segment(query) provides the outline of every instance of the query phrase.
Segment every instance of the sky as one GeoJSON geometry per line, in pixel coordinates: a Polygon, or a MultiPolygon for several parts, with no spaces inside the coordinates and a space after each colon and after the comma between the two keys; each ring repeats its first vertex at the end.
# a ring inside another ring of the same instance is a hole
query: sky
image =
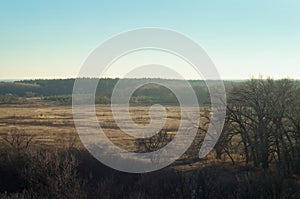
{"type": "MultiPolygon", "coordinates": [[[[214,62],[222,79],[246,79],[261,75],[276,78],[289,78],[300,79],[300,0],[254,0],[250,1],[232,0],[199,0],[195,1],[169,0],[154,0],[106,1],[74,0],[70,1],[54,0],[49,1],[31,0],[22,1],[10,0],[0,0],[0,79],[31,78],[65,78],[76,77],[82,65],[92,51],[104,41],[121,32],[144,27],[156,27],[170,29],[181,33],[191,38],[203,48],[214,62]]],[[[110,76],[118,76],[117,71],[112,71],[110,76]]]]}

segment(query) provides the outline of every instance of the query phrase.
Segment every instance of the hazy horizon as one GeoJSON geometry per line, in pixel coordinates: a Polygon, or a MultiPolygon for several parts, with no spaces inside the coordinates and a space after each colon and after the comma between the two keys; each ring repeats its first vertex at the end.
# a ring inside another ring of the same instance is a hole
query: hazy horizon
{"type": "MultiPolygon", "coordinates": [[[[0,78],[0,82],[10,82],[28,80],[52,80],[69,79],[75,79],[78,77],[35,77],[29,78],[31,77],[28,77],[24,78],[0,78]]],[[[156,77],[158,78],[148,77],[140,77],[134,78],[134,77],[132,78],[124,78],[125,79],[148,79],[156,79],[175,80],[181,80],[183,79],[166,78],[162,78],[156,77]]],[[[264,79],[270,78],[276,80],[285,79],[289,79],[297,81],[300,81],[300,79],[284,77],[282,78],[275,78],[264,76],[265,77],[260,77],[256,76],[258,77],[253,77],[255,79],[263,78],[264,79]]],[[[224,81],[246,81],[252,79],[252,77],[249,78],[231,79],[221,79],[224,81]]],[[[103,77],[101,78],[119,79],[123,79],[123,78],[117,77],[103,77]]],[[[204,82],[204,79],[185,79],[188,80],[203,80],[204,82]]],[[[86,78],[95,78],[93,77],[83,77],[86,78]]],[[[211,79],[209,79],[213,81],[215,80],[211,79]]]]}

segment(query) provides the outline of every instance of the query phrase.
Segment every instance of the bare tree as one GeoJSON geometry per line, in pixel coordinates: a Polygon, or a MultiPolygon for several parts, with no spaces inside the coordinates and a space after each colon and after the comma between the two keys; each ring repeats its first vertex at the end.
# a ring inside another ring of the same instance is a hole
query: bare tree
{"type": "Polygon", "coordinates": [[[269,162],[275,162],[279,169],[283,169],[288,172],[295,170],[296,165],[300,160],[296,160],[299,155],[299,94],[299,89],[292,80],[285,79],[276,81],[271,79],[264,80],[262,79],[254,79],[234,87],[229,94],[229,102],[227,108],[227,122],[229,125],[230,133],[225,134],[226,140],[230,142],[234,136],[234,141],[239,139],[243,149],[246,163],[253,162],[253,166],[261,166],[265,169],[269,168],[269,162]]]}
{"type": "MultiPolygon", "coordinates": [[[[151,152],[156,151],[160,149],[165,146],[165,145],[171,141],[174,135],[171,134],[166,131],[166,130],[163,129],[153,136],[149,138],[142,139],[138,139],[137,138],[136,143],[138,150],[138,152],[151,152]]],[[[159,161],[159,157],[154,157],[154,155],[151,159],[152,162],[156,162],[159,161]]]]}
{"type": "Polygon", "coordinates": [[[25,133],[24,131],[16,128],[13,128],[12,130],[2,136],[2,140],[9,146],[19,151],[20,150],[28,149],[31,143],[35,136],[34,135],[25,133]]]}

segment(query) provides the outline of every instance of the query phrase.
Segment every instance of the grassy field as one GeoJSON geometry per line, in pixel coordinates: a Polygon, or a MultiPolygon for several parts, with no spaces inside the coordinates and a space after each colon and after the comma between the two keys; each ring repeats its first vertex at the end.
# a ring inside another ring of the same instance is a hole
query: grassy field
{"type": "MultiPolygon", "coordinates": [[[[6,144],[10,144],[3,140],[3,137],[12,140],[12,135],[17,134],[24,138],[20,140],[32,139],[29,145],[34,148],[67,148],[71,146],[80,149],[84,149],[76,130],[74,124],[71,106],[65,106],[59,105],[53,102],[49,102],[43,101],[37,98],[33,98],[22,104],[2,104],[0,107],[0,128],[1,140],[6,144]]],[[[136,139],[121,131],[113,118],[112,112],[110,106],[106,105],[96,105],[96,111],[98,120],[101,127],[109,139],[118,146],[130,151],[137,151],[141,148],[136,143],[136,139]]],[[[180,113],[180,107],[174,106],[166,106],[167,118],[163,130],[171,139],[175,136],[179,126],[181,118],[180,113]]],[[[149,109],[149,106],[132,106],[130,109],[132,119],[136,124],[141,126],[149,124],[150,120],[148,113],[149,109]]],[[[118,111],[123,111],[124,107],[121,106],[118,111]]],[[[124,123],[127,123],[126,119],[124,119],[124,123]]],[[[199,130],[200,134],[204,133],[199,130]]],[[[181,159],[186,157],[184,155],[181,159]]],[[[200,135],[201,138],[204,136],[200,135]]]]}
{"type": "Polygon", "coordinates": [[[0,131],[2,135],[10,134],[16,131],[19,132],[25,136],[33,136],[32,144],[36,146],[43,147],[49,147],[55,145],[55,147],[63,147],[69,144],[77,137],[73,122],[72,115],[72,110],[70,106],[68,107],[58,106],[53,103],[44,102],[36,99],[32,103],[3,105],[0,106],[1,111],[0,116],[0,131]]]}
{"type": "MultiPolygon", "coordinates": [[[[240,153],[237,146],[231,152],[231,157],[235,160],[234,164],[226,153],[222,153],[222,158],[217,158],[217,146],[205,159],[199,159],[198,154],[207,126],[205,117],[208,112],[207,108],[200,108],[201,118],[197,135],[189,149],[175,162],[166,168],[150,173],[134,174],[119,172],[104,165],[90,155],[81,142],[75,128],[71,106],[60,105],[55,102],[44,101],[38,98],[29,98],[21,100],[25,103],[9,104],[0,104],[0,198],[147,198],[300,198],[299,179],[296,175],[280,175],[273,171],[275,164],[271,165],[269,170],[263,170],[245,163],[244,159],[239,157],[240,153]]],[[[96,114],[99,122],[107,137],[116,145],[126,150],[138,152],[147,152],[148,145],[122,132],[114,120],[110,106],[106,105],[96,105],[96,114]]],[[[176,106],[166,106],[167,120],[159,135],[163,132],[167,139],[163,139],[162,143],[156,143],[150,147],[151,151],[161,148],[175,136],[181,120],[188,119],[180,117],[180,108],[176,106]]],[[[149,124],[149,106],[131,106],[130,111],[132,119],[136,124],[143,126],[149,124]]],[[[239,138],[232,139],[232,144],[239,144],[239,138]]],[[[125,107],[120,106],[118,111],[124,111],[125,107]]],[[[129,118],[124,118],[122,122],[127,123],[129,118]]],[[[154,139],[154,143],[162,140],[154,139]]],[[[152,138],[146,138],[149,142],[152,138]]]]}

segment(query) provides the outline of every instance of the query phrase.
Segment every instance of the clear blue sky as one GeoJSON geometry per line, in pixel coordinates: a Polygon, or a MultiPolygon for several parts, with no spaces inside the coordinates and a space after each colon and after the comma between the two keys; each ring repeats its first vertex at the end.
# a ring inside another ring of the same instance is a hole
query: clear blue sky
{"type": "Polygon", "coordinates": [[[54,0],[49,1],[33,0],[20,1],[12,0],[0,0],[0,78],[31,78],[76,77],[82,63],[93,49],[106,39],[120,32],[141,27],[158,27],[171,29],[185,34],[193,39],[203,47],[215,63],[223,79],[242,79],[260,75],[269,75],[275,78],[288,77],[300,79],[300,0],[254,0],[250,1],[232,0],[210,0],[202,1],[162,0],[94,1],[74,0],[70,1],[54,0]]]}

